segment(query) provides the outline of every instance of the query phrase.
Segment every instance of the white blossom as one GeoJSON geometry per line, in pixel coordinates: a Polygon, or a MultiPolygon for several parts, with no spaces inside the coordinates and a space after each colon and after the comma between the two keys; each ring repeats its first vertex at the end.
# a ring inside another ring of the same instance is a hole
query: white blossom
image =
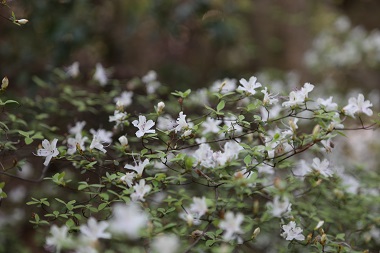
{"type": "Polygon", "coordinates": [[[104,149],[104,147],[100,138],[99,135],[93,135],[93,139],[91,143],[89,149],[90,147],[90,150],[94,149],[94,148],[104,153],[108,152],[104,149]]]}
{"type": "Polygon", "coordinates": [[[52,158],[58,156],[59,152],[57,148],[56,147],[58,139],[54,139],[51,143],[47,140],[46,139],[42,141],[42,146],[43,148],[38,149],[37,152],[37,156],[42,156],[46,157],[44,163],[42,163],[46,166],[48,165],[52,158]]]}
{"type": "Polygon", "coordinates": [[[119,104],[121,106],[125,106],[123,107],[129,106],[132,102],[132,98],[134,93],[133,92],[123,91],[120,96],[114,98],[114,102],[119,104]]]}
{"type": "Polygon", "coordinates": [[[147,133],[155,133],[155,131],[154,129],[150,129],[156,124],[151,120],[149,120],[147,121],[145,116],[140,115],[139,118],[139,120],[134,120],[132,123],[134,126],[138,128],[138,132],[137,130],[136,135],[139,139],[147,133]]]}
{"type": "Polygon", "coordinates": [[[241,86],[238,87],[237,90],[241,90],[252,95],[254,95],[256,94],[256,90],[255,89],[260,87],[263,86],[259,83],[257,81],[256,83],[257,79],[255,76],[251,76],[253,77],[250,77],[249,81],[243,78],[239,81],[241,85],[241,86]]]}
{"type": "Polygon", "coordinates": [[[280,198],[280,197],[276,195],[273,200],[273,202],[271,202],[267,203],[267,206],[270,211],[271,215],[275,217],[283,217],[283,216],[288,214],[291,210],[291,205],[292,205],[287,197],[283,197],[281,201],[280,198]]]}
{"type": "Polygon", "coordinates": [[[108,78],[106,70],[104,68],[101,63],[97,63],[96,65],[96,69],[94,75],[93,74],[93,79],[98,82],[101,86],[105,86],[108,82],[108,78]]]}
{"type": "Polygon", "coordinates": [[[244,220],[244,215],[240,213],[234,214],[233,212],[229,211],[227,212],[226,212],[223,220],[219,223],[219,227],[224,230],[223,239],[223,240],[228,242],[229,241],[237,239],[237,241],[240,245],[242,242],[242,240],[239,235],[244,233],[241,227],[241,225],[244,220]]]}
{"type": "Polygon", "coordinates": [[[74,78],[76,78],[79,74],[80,73],[79,68],[79,62],[76,61],[66,68],[66,72],[67,76],[74,78]]]}
{"type": "Polygon", "coordinates": [[[363,113],[369,116],[371,116],[373,115],[373,111],[369,108],[372,107],[372,103],[368,100],[364,100],[364,98],[363,94],[359,94],[357,99],[353,97],[350,98],[348,102],[349,104],[343,108],[343,111],[345,114],[354,118],[356,113],[363,113]]]}
{"type": "Polygon", "coordinates": [[[121,235],[125,235],[132,239],[138,239],[140,234],[141,229],[146,228],[148,221],[148,216],[145,211],[140,208],[137,204],[133,203],[129,203],[128,205],[122,204],[117,204],[113,206],[113,215],[109,222],[110,224],[110,231],[121,235]]]}
{"type": "Polygon", "coordinates": [[[67,142],[68,144],[68,149],[67,154],[71,155],[75,153],[77,149],[77,145],[79,146],[81,150],[84,150],[85,148],[84,144],[85,142],[88,138],[86,137],[82,137],[81,133],[77,133],[75,136],[75,138],[68,138],[67,142]]]}
{"type": "Polygon", "coordinates": [[[175,131],[176,133],[180,131],[189,127],[188,123],[186,121],[186,115],[184,115],[182,111],[179,114],[179,116],[176,121],[177,125],[175,128],[175,131]]]}
{"type": "Polygon", "coordinates": [[[199,215],[199,217],[200,217],[207,213],[208,209],[205,196],[201,198],[195,197],[193,197],[193,202],[190,206],[190,211],[191,213],[195,213],[199,215]]]}
{"type": "Polygon", "coordinates": [[[76,135],[77,133],[81,133],[83,129],[83,128],[86,124],[86,122],[84,121],[79,121],[81,122],[76,122],[75,126],[70,128],[69,131],[70,134],[76,135]]]}
{"type": "Polygon", "coordinates": [[[131,200],[135,202],[139,200],[144,202],[145,201],[144,196],[145,198],[145,194],[149,193],[151,189],[151,186],[145,184],[145,179],[141,179],[138,184],[137,182],[133,187],[135,191],[131,194],[131,200]]]}
{"type": "Polygon", "coordinates": [[[111,234],[109,232],[105,232],[109,225],[108,222],[104,221],[97,222],[96,218],[90,217],[86,225],[81,225],[80,228],[81,234],[87,239],[91,241],[96,241],[101,238],[105,239],[109,239],[111,238],[111,234]]]}
{"type": "Polygon", "coordinates": [[[280,235],[283,237],[287,240],[293,240],[293,239],[301,241],[305,240],[305,236],[303,235],[302,234],[302,228],[298,227],[296,227],[296,223],[294,221],[290,221],[288,225],[283,225],[282,228],[285,231],[280,235]]]}
{"type": "Polygon", "coordinates": [[[142,176],[143,171],[145,167],[149,164],[149,160],[147,159],[145,159],[142,163],[140,159],[138,162],[135,162],[135,166],[134,166],[127,164],[123,167],[130,170],[134,170],[139,176],[142,176]]]}
{"type": "Polygon", "coordinates": [[[68,236],[68,227],[64,226],[60,228],[54,224],[50,228],[50,232],[51,236],[46,237],[46,245],[48,246],[52,246],[55,248],[55,252],[56,252],[60,253],[61,249],[66,248],[72,246],[73,242],[72,238],[68,236]]]}
{"type": "Polygon", "coordinates": [[[132,187],[133,181],[136,176],[136,173],[134,172],[127,172],[125,175],[120,178],[120,180],[130,187],[132,187]]]}
{"type": "Polygon", "coordinates": [[[161,234],[156,237],[152,240],[151,247],[154,253],[161,253],[163,252],[168,253],[173,253],[177,252],[180,246],[180,242],[178,237],[176,235],[172,234],[161,234]]]}
{"type": "Polygon", "coordinates": [[[333,171],[329,168],[329,161],[326,159],[325,159],[321,162],[319,158],[314,158],[311,167],[315,170],[319,172],[321,174],[326,177],[330,177],[333,175],[333,171]]]}
{"type": "Polygon", "coordinates": [[[203,122],[201,126],[203,127],[203,129],[202,134],[204,135],[208,133],[218,133],[220,130],[219,125],[223,122],[220,120],[213,119],[209,117],[208,118],[207,116],[206,121],[203,122]]]}
{"type": "Polygon", "coordinates": [[[112,143],[112,132],[108,131],[107,131],[104,129],[98,129],[96,132],[94,129],[90,129],[90,133],[97,136],[99,140],[100,141],[104,143],[112,143]]]}

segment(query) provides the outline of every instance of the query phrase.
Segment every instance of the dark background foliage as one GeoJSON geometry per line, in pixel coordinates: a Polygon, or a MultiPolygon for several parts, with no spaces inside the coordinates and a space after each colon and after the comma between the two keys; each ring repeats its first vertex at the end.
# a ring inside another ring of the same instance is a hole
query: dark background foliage
{"type": "MultiPolygon", "coordinates": [[[[82,75],[90,75],[96,63],[101,61],[105,67],[112,67],[114,78],[127,79],[144,74],[151,69],[156,70],[163,82],[176,88],[202,87],[219,78],[248,76],[258,71],[271,69],[284,71],[297,70],[306,81],[319,81],[307,72],[303,59],[304,52],[309,48],[314,35],[327,26],[339,15],[348,15],[354,25],[362,25],[368,29],[378,28],[380,4],[376,1],[335,1],[331,0],[319,1],[275,1],[229,0],[225,1],[211,0],[172,1],[174,0],[138,1],[61,0],[39,1],[19,0],[8,2],[19,18],[26,18],[31,21],[23,27],[16,27],[4,19],[0,20],[1,33],[0,40],[0,74],[9,76],[18,92],[28,91],[33,84],[30,78],[35,75],[48,79],[49,71],[57,67],[67,66],[76,61],[80,62],[82,75]]],[[[0,11],[5,18],[10,16],[9,11],[3,7],[0,11]]]]}

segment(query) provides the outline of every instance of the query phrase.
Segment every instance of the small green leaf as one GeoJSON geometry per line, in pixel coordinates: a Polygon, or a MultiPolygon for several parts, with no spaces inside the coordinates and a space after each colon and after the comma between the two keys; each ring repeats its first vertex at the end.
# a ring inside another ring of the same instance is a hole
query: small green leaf
{"type": "Polygon", "coordinates": [[[226,101],[222,100],[218,103],[217,108],[217,110],[218,112],[222,110],[225,106],[225,102],[226,101]]]}
{"type": "Polygon", "coordinates": [[[32,143],[33,141],[33,139],[29,137],[26,137],[24,140],[26,145],[28,145],[32,143]]]}

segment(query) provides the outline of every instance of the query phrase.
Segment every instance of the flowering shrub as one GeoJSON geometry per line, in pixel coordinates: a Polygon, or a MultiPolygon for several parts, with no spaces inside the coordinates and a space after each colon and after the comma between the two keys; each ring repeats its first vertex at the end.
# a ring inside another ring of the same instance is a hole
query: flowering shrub
{"type": "MultiPolygon", "coordinates": [[[[102,65],[98,64],[92,80],[83,88],[73,85],[80,77],[78,62],[65,70],[55,70],[56,77],[51,84],[37,78],[35,82],[47,92],[60,95],[53,97],[37,97],[35,101],[26,98],[20,101],[24,109],[13,115],[9,106],[17,102],[12,100],[0,101],[4,109],[2,123],[3,152],[18,150],[17,158],[12,164],[8,161],[1,173],[6,176],[17,177],[12,171],[25,168],[25,159],[31,159],[24,150],[33,144],[41,144],[32,151],[34,168],[41,172],[37,179],[23,178],[30,181],[45,182],[27,204],[35,209],[30,221],[37,230],[42,229],[45,236],[39,243],[52,252],[124,252],[127,247],[129,252],[250,252],[254,251],[331,252],[358,252],[379,247],[378,235],[380,231],[378,175],[376,171],[344,163],[344,154],[338,159],[333,159],[335,144],[347,140],[343,137],[349,129],[361,132],[370,131],[379,125],[372,103],[361,93],[346,101],[336,101],[332,95],[327,99],[312,96],[316,86],[308,82],[289,92],[275,93],[255,77],[240,80],[228,79],[218,81],[208,89],[167,92],[166,87],[158,81],[156,73],[152,71],[142,78],[124,82],[111,79],[102,65]]],[[[4,191],[5,183],[0,183],[0,198],[7,197],[4,191]]],[[[3,79],[4,91],[9,81],[3,79]]]]}

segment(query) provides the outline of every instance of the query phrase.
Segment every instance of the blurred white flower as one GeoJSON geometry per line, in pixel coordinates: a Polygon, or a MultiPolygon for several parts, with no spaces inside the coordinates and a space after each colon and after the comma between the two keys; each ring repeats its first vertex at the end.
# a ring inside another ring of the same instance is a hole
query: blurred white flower
{"type": "Polygon", "coordinates": [[[199,216],[200,217],[207,213],[208,209],[205,196],[201,198],[195,197],[193,197],[193,202],[190,206],[190,208],[189,208],[191,213],[197,213],[199,216]]]}
{"type": "Polygon", "coordinates": [[[238,87],[237,90],[241,90],[252,95],[254,95],[256,94],[256,90],[255,89],[260,87],[263,86],[259,83],[257,81],[256,83],[257,79],[255,76],[251,76],[253,77],[250,77],[249,81],[243,78],[239,81],[241,85],[241,86],[238,87]]]}
{"type": "Polygon", "coordinates": [[[201,125],[203,128],[202,134],[204,135],[208,133],[218,133],[220,129],[218,126],[223,122],[220,120],[218,120],[208,117],[206,119],[201,125]]]}
{"type": "Polygon", "coordinates": [[[296,223],[294,221],[290,221],[288,225],[283,225],[282,228],[285,231],[280,235],[283,237],[287,240],[293,240],[293,239],[302,241],[305,240],[305,236],[301,234],[303,230],[299,227],[296,227],[296,223]]]}
{"type": "Polygon", "coordinates": [[[147,159],[145,159],[142,163],[140,159],[137,163],[135,160],[135,166],[134,166],[127,164],[123,167],[127,169],[136,171],[139,176],[142,176],[143,171],[145,167],[149,164],[149,160],[147,159]]]}
{"type": "Polygon", "coordinates": [[[147,226],[148,222],[148,216],[145,211],[140,208],[137,204],[133,203],[129,203],[128,205],[122,204],[117,204],[113,206],[113,215],[109,222],[110,226],[110,231],[114,233],[127,236],[131,239],[138,239],[140,236],[140,231],[147,226]]]}
{"type": "Polygon", "coordinates": [[[68,229],[65,225],[60,228],[54,224],[50,228],[50,232],[51,236],[46,237],[46,244],[47,246],[51,246],[55,248],[55,252],[59,252],[64,248],[72,247],[74,243],[71,237],[68,236],[68,229]]]}
{"type": "Polygon", "coordinates": [[[123,91],[120,96],[114,98],[114,102],[119,104],[120,105],[125,107],[129,106],[132,102],[132,98],[134,93],[133,92],[123,91]]]}
{"type": "Polygon", "coordinates": [[[125,175],[120,178],[120,180],[124,182],[124,183],[128,185],[128,187],[132,187],[133,181],[136,176],[136,173],[134,172],[127,172],[125,175]]]}
{"type": "Polygon", "coordinates": [[[112,138],[111,138],[113,134],[109,131],[107,131],[104,129],[98,129],[96,132],[94,129],[90,129],[90,133],[97,136],[99,140],[100,141],[104,143],[112,143],[112,138]]]}
{"type": "Polygon", "coordinates": [[[93,79],[98,82],[101,86],[105,86],[108,82],[108,78],[106,70],[104,68],[101,63],[97,63],[96,65],[96,69],[94,75],[93,74],[93,79]]]}
{"type": "Polygon", "coordinates": [[[108,222],[104,221],[97,222],[96,218],[90,217],[86,225],[82,224],[80,227],[81,234],[88,240],[92,241],[96,241],[101,238],[105,239],[109,239],[111,238],[111,234],[109,232],[105,232],[109,225],[108,222]]]}
{"type": "Polygon", "coordinates": [[[158,253],[163,253],[161,252],[168,253],[173,253],[178,252],[179,246],[180,248],[180,243],[179,239],[176,235],[172,234],[161,234],[156,237],[153,240],[151,244],[151,249],[152,247],[153,252],[158,253]]]}
{"type": "Polygon", "coordinates": [[[326,159],[325,159],[321,162],[319,158],[314,158],[311,167],[315,170],[319,172],[321,174],[326,177],[330,177],[333,175],[333,171],[329,168],[329,161],[326,159]]]}
{"type": "Polygon", "coordinates": [[[137,182],[133,187],[135,191],[131,194],[131,198],[133,202],[140,201],[144,202],[145,201],[144,196],[145,198],[145,194],[149,193],[151,189],[151,186],[145,184],[145,179],[141,179],[138,184],[137,182]]]}
{"type": "Polygon", "coordinates": [[[244,233],[241,227],[241,225],[244,220],[244,215],[240,213],[237,213],[236,215],[232,212],[228,211],[225,215],[223,220],[219,223],[219,227],[224,230],[223,239],[223,240],[228,242],[229,241],[237,239],[237,241],[240,245],[243,241],[239,235],[244,233]]]}
{"type": "Polygon", "coordinates": [[[80,73],[79,70],[79,62],[75,61],[77,62],[72,63],[72,65],[71,65],[66,68],[66,72],[67,76],[74,78],[76,78],[79,74],[80,73]]]}
{"type": "Polygon", "coordinates": [[[85,150],[84,142],[89,138],[85,137],[82,137],[81,133],[77,133],[75,136],[75,138],[68,138],[67,142],[68,146],[68,149],[67,154],[71,155],[75,153],[77,149],[77,145],[79,146],[81,150],[85,150]]]}
{"type": "Polygon", "coordinates": [[[283,197],[281,201],[280,198],[280,197],[276,195],[273,200],[273,202],[271,202],[267,203],[267,206],[270,211],[271,215],[275,217],[279,217],[279,218],[287,215],[291,210],[291,205],[292,205],[287,197],[283,197]]]}
{"type": "Polygon", "coordinates": [[[84,121],[78,121],[80,122],[76,122],[75,125],[76,126],[74,126],[69,129],[69,133],[75,135],[78,133],[81,133],[83,129],[83,128],[86,124],[86,122],[84,121]]]}

